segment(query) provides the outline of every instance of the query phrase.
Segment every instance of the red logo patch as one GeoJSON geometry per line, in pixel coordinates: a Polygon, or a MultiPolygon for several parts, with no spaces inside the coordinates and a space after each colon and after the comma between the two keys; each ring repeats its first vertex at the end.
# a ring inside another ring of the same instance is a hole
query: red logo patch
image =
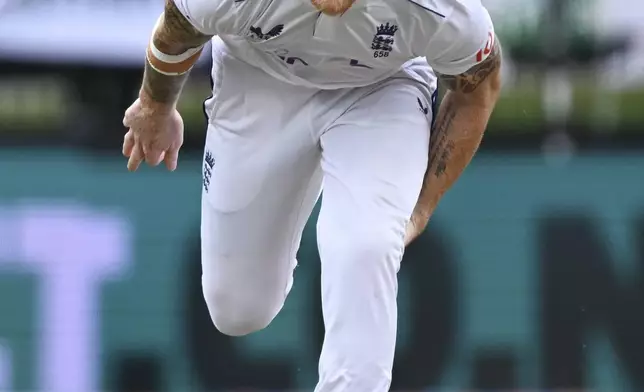
{"type": "Polygon", "coordinates": [[[476,58],[477,62],[480,62],[484,60],[491,52],[494,45],[494,34],[490,32],[489,34],[488,32],[488,39],[484,48],[478,51],[477,54],[476,58]]]}

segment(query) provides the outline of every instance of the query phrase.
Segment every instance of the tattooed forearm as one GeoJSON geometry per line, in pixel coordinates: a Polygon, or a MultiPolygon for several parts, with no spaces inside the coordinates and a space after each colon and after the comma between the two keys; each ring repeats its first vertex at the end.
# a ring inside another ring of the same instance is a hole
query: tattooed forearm
{"type": "Polygon", "coordinates": [[[495,38],[493,47],[490,54],[487,59],[464,73],[459,75],[439,75],[439,79],[449,90],[458,91],[465,93],[471,93],[478,89],[478,87],[486,81],[488,77],[500,69],[502,52],[498,38],[495,38]]]}
{"type": "Polygon", "coordinates": [[[501,48],[498,39],[495,39],[491,52],[486,60],[460,75],[439,75],[440,80],[448,87],[449,91],[440,108],[430,140],[429,165],[428,167],[435,176],[439,177],[445,173],[453,153],[457,146],[457,139],[467,136],[467,133],[482,133],[485,128],[498,91],[498,82],[501,63],[501,48]],[[476,116],[484,120],[484,124],[477,124],[475,119],[461,119],[461,123],[469,120],[466,124],[470,126],[463,129],[451,129],[458,113],[462,117],[466,116],[466,107],[473,99],[493,102],[476,102],[477,106],[484,109],[477,110],[484,116],[476,116]]]}
{"type": "MultiPolygon", "coordinates": [[[[173,0],[166,0],[164,13],[157,28],[152,37],[152,41],[157,49],[163,53],[170,55],[179,55],[190,49],[200,47],[212,37],[205,35],[196,30],[177,8],[173,0]]],[[[155,102],[166,104],[172,104],[177,102],[189,73],[173,76],[163,74],[155,70],[148,61],[146,63],[142,87],[142,91],[145,97],[155,102]]]]}
{"type": "Polygon", "coordinates": [[[164,75],[155,70],[147,61],[145,67],[142,89],[146,97],[155,102],[166,104],[176,103],[180,95],[189,74],[186,74],[175,76],[164,75]]]}
{"type": "Polygon", "coordinates": [[[417,204],[412,214],[411,221],[415,227],[424,228],[441,198],[458,178],[469,163],[477,150],[482,138],[489,112],[481,113],[481,107],[473,105],[463,106],[454,92],[449,91],[446,95],[440,107],[435,124],[431,134],[428,160],[428,164],[417,204]],[[484,122],[479,121],[484,118],[484,122]]]}
{"type": "Polygon", "coordinates": [[[452,123],[456,116],[456,113],[450,100],[446,100],[435,123],[430,139],[430,144],[428,170],[433,171],[434,175],[438,176],[443,175],[447,167],[447,163],[451,154],[455,147],[454,141],[448,138],[448,132],[451,127],[452,123]]]}
{"type": "Polygon", "coordinates": [[[464,73],[457,76],[439,75],[440,80],[447,86],[448,90],[440,106],[431,135],[427,169],[417,204],[412,214],[410,225],[416,229],[416,235],[424,228],[441,198],[460,176],[475,154],[481,142],[488,121],[499,93],[500,83],[501,50],[497,39],[492,51],[486,60],[464,73]]]}

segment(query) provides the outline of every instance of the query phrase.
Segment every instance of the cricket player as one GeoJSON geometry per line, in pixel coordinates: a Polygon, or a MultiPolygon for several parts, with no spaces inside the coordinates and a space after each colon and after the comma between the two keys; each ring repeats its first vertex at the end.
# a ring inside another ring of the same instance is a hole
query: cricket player
{"type": "Polygon", "coordinates": [[[204,104],[208,122],[203,165],[202,223],[202,289],[214,325],[225,335],[242,336],[265,328],[279,312],[292,285],[297,252],[303,229],[323,189],[317,232],[321,261],[322,297],[325,337],[320,359],[317,392],[386,392],[390,386],[397,328],[397,275],[405,247],[423,230],[442,195],[448,190],[475,154],[500,91],[501,50],[489,15],[479,0],[168,0],[151,37],[140,96],[126,112],[123,123],[128,129],[122,148],[132,172],[144,161],[154,167],[164,161],[169,170],[175,170],[183,137],[183,122],[175,107],[189,72],[207,42],[212,40],[212,95],[204,104]],[[435,110],[437,79],[448,89],[439,109],[435,110]]]}

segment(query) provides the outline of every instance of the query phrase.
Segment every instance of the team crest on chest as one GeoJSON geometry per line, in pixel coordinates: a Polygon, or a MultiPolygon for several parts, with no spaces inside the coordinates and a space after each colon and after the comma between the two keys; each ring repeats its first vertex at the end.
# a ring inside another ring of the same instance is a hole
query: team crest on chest
{"type": "Polygon", "coordinates": [[[397,25],[388,22],[385,24],[381,24],[377,29],[370,48],[374,51],[373,58],[388,57],[390,53],[393,49],[394,41],[394,36],[398,29],[397,25]]]}

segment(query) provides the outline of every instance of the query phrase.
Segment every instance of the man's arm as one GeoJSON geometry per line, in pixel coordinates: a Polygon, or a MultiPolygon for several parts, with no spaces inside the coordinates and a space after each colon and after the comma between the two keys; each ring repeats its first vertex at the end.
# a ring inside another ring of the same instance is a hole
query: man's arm
{"type": "Polygon", "coordinates": [[[161,104],[174,107],[178,100],[182,89],[191,68],[198,59],[204,44],[209,41],[212,36],[203,34],[195,29],[177,8],[173,0],[166,0],[164,12],[161,16],[154,31],[148,51],[140,97],[144,104],[161,104]]]}
{"type": "Polygon", "coordinates": [[[418,202],[413,213],[406,241],[408,243],[423,230],[442,196],[454,183],[472,159],[479,146],[500,92],[501,47],[497,38],[493,48],[487,59],[462,74],[453,76],[439,74],[439,79],[448,90],[439,108],[430,140],[429,161],[418,202]]]}

